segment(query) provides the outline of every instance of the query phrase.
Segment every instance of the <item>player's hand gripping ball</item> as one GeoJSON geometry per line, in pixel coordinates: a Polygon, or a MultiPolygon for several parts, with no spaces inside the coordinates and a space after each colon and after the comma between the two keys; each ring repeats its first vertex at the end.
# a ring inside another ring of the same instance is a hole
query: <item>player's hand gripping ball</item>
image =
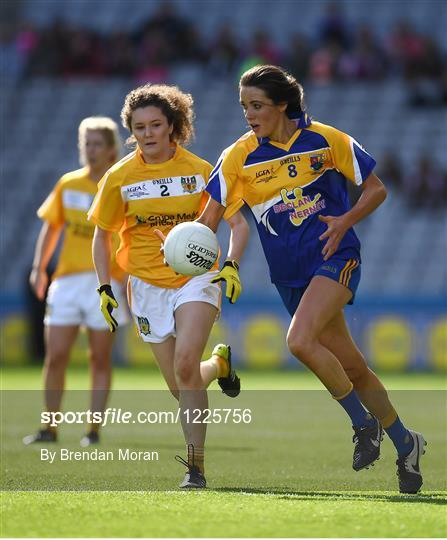
{"type": "Polygon", "coordinates": [[[197,222],[185,222],[175,226],[168,234],[164,242],[164,256],[167,263],[174,271],[180,274],[190,276],[196,276],[201,275],[212,269],[217,259],[219,252],[219,248],[217,238],[214,232],[206,226],[197,222]]]}

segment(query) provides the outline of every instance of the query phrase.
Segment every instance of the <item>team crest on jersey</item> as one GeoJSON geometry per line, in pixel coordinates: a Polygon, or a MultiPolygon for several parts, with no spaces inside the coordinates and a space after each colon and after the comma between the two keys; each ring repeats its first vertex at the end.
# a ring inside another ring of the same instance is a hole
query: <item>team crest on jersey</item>
{"type": "Polygon", "coordinates": [[[321,154],[315,154],[310,156],[310,167],[315,171],[319,171],[323,166],[325,161],[325,157],[324,153],[319,153],[321,154]]]}
{"type": "Polygon", "coordinates": [[[181,184],[185,193],[193,193],[197,188],[197,181],[195,176],[190,176],[192,177],[181,177],[181,184]]]}
{"type": "Polygon", "coordinates": [[[137,317],[137,321],[140,332],[143,335],[147,335],[151,334],[150,325],[148,319],[145,317],[137,317]]]}

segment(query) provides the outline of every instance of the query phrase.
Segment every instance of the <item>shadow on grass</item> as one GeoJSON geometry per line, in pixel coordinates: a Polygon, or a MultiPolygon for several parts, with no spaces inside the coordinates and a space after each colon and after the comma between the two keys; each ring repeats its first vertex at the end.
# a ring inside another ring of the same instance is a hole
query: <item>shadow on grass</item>
{"type": "Polygon", "coordinates": [[[216,488],[208,490],[223,493],[239,493],[273,495],[277,495],[279,499],[288,500],[317,500],[321,501],[331,499],[336,499],[354,501],[376,501],[404,503],[422,503],[447,506],[447,494],[443,492],[420,493],[415,495],[395,494],[390,494],[371,492],[364,492],[322,491],[295,491],[284,488],[274,488],[272,489],[266,488],[238,487],[236,488],[216,488]]]}

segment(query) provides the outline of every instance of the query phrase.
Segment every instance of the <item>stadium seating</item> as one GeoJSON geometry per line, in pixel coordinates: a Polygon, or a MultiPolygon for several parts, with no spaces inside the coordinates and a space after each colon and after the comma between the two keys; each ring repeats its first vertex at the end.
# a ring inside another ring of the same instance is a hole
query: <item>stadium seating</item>
{"type": "MultiPolygon", "coordinates": [[[[270,36],[280,44],[286,45],[289,32],[298,31],[311,35],[317,27],[328,1],[322,0],[311,1],[297,0],[284,2],[264,1],[264,9],[260,9],[257,0],[245,0],[241,2],[232,2],[200,0],[171,0],[170,2],[181,15],[197,23],[204,36],[211,36],[224,21],[229,20],[237,33],[246,37],[248,20],[251,28],[266,27],[266,13],[268,9],[268,27],[270,36]]],[[[22,18],[38,25],[43,26],[59,18],[74,24],[102,31],[110,31],[110,29],[133,30],[157,10],[159,2],[151,1],[132,0],[106,3],[102,0],[56,2],[52,0],[22,0],[22,18]]],[[[354,1],[350,0],[340,0],[336,3],[341,6],[346,14],[348,22],[352,25],[366,23],[372,26],[379,35],[383,35],[399,20],[403,19],[417,26],[419,30],[435,36],[443,45],[447,45],[447,35],[444,30],[446,4],[442,2],[411,2],[411,9],[405,9],[405,4],[401,2],[377,2],[373,0],[354,1]]]]}
{"type": "MultiPolygon", "coordinates": [[[[31,257],[40,224],[34,213],[61,174],[78,167],[77,144],[77,127],[81,119],[90,115],[108,115],[118,120],[124,96],[136,84],[125,80],[69,80],[36,78],[21,83],[18,87],[4,79],[0,88],[4,134],[1,146],[3,180],[1,260],[14,262],[3,266],[1,290],[19,291],[31,257]]],[[[406,91],[401,81],[388,79],[386,83],[316,86],[306,86],[306,101],[312,117],[349,133],[365,146],[379,161],[386,151],[394,152],[407,170],[411,170],[420,151],[428,151],[445,169],[447,165],[444,133],[447,117],[446,112],[438,109],[408,110],[406,91]]],[[[446,269],[438,264],[444,257],[447,229],[446,210],[434,212],[408,210],[401,193],[392,190],[386,204],[357,228],[363,247],[364,268],[361,293],[425,294],[434,295],[447,288],[446,269]]],[[[195,95],[197,138],[191,149],[214,163],[220,152],[246,129],[237,98],[237,79],[215,79],[203,68],[193,65],[180,65],[170,70],[170,81],[195,95]]],[[[153,13],[158,3],[138,0],[107,2],[101,0],[58,2],[50,0],[21,0],[21,18],[42,28],[58,18],[99,31],[109,31],[115,28],[132,31],[153,13]]],[[[231,13],[235,31],[245,40],[247,19],[252,28],[265,25],[265,12],[252,0],[234,3],[194,0],[194,11],[189,0],[172,1],[180,14],[193,20],[204,35],[210,37],[231,13]]],[[[272,37],[283,46],[298,25],[301,32],[313,35],[326,2],[296,2],[277,2],[267,25],[272,37]]],[[[384,35],[402,16],[400,2],[367,2],[339,2],[349,14],[350,24],[365,22],[365,12],[376,33],[384,35]]],[[[242,276],[246,290],[271,290],[257,235],[253,234],[242,267],[242,276]]],[[[414,2],[404,16],[420,30],[430,32],[442,44],[447,45],[447,33],[442,31],[443,17],[438,14],[427,15],[426,2],[414,2]]],[[[224,250],[227,242],[224,225],[219,233],[224,250]]],[[[446,4],[438,3],[442,10],[446,4]]]]}
{"type": "MultiPolygon", "coordinates": [[[[117,80],[104,82],[34,80],[18,89],[3,87],[1,99],[4,104],[4,121],[8,136],[1,149],[5,182],[2,201],[3,229],[0,257],[4,260],[15,260],[15,265],[5,269],[2,287],[12,290],[20,287],[26,265],[30,260],[40,224],[34,213],[60,175],[78,167],[77,145],[77,126],[83,117],[94,114],[109,115],[117,119],[125,93],[130,89],[132,83],[117,80]]],[[[437,261],[442,260],[447,226],[447,212],[415,212],[407,209],[401,195],[393,190],[385,205],[357,228],[363,244],[364,273],[362,292],[435,294],[447,285],[447,277],[437,261]]],[[[410,168],[414,163],[415,151],[422,145],[429,147],[433,156],[446,165],[439,112],[413,112],[409,115],[398,87],[391,82],[378,88],[363,86],[319,88],[307,88],[309,109],[316,118],[334,125],[356,137],[378,160],[389,144],[410,168]]],[[[198,77],[183,69],[172,73],[172,81],[193,93],[196,102],[197,138],[191,149],[214,163],[221,149],[232,142],[246,128],[236,98],[235,82],[212,83],[203,88],[198,77]]],[[[270,288],[257,235],[253,234],[242,268],[247,289],[270,288]]],[[[220,233],[222,245],[227,245],[224,225],[220,233]]]]}

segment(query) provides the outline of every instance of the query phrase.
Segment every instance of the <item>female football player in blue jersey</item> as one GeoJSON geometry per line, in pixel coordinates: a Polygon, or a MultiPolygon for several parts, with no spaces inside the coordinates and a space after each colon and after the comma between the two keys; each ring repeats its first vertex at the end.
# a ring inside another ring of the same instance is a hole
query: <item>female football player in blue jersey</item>
{"type": "MultiPolygon", "coordinates": [[[[330,126],[311,120],[304,110],[302,86],[289,74],[279,67],[264,65],[254,67],[243,74],[240,81],[240,102],[250,130],[222,153],[211,175],[207,190],[212,197],[198,221],[215,230],[226,207],[238,200],[243,200],[253,214],[270,271],[271,278],[292,318],[287,337],[287,344],[292,354],[313,371],[350,417],[354,431],[353,469],[357,471],[369,467],[378,459],[384,428],[396,447],[400,492],[416,493],[423,483],[418,463],[425,443],[421,434],[406,429],[390,402],[386,390],[374,372],[369,369],[364,357],[352,339],[344,317],[344,305],[353,303],[360,278],[360,243],[353,229],[354,225],[374,211],[386,199],[386,188],[373,172],[376,162],[352,137],[330,126]],[[362,195],[351,209],[347,192],[347,180],[362,188],[362,195]]],[[[230,283],[239,281],[237,266],[227,261],[217,278],[230,283]]]]}

